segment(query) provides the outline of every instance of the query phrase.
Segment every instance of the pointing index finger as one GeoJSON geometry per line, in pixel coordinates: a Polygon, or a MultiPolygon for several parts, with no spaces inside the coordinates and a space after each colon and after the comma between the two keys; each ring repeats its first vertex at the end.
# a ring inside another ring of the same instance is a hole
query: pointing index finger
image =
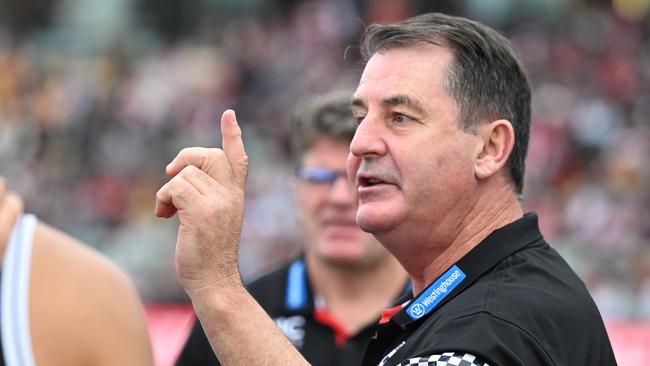
{"type": "Polygon", "coordinates": [[[222,146],[224,152],[231,166],[236,179],[243,186],[245,182],[247,173],[248,157],[245,150],[240,127],[237,122],[235,112],[230,109],[223,112],[221,120],[222,146]]]}

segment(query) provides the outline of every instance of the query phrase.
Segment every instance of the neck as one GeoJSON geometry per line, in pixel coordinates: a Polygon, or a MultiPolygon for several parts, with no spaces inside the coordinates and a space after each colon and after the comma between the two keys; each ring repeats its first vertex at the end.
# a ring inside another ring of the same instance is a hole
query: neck
{"type": "Polygon", "coordinates": [[[397,260],[388,253],[374,263],[356,267],[339,265],[324,261],[307,252],[306,259],[310,282],[315,294],[322,297],[329,312],[340,320],[350,334],[354,334],[367,325],[376,321],[382,309],[393,302],[404,288],[407,280],[407,275],[397,260]]]}
{"type": "MultiPolygon", "coordinates": [[[[416,238],[408,238],[408,242],[420,243],[415,250],[404,249],[403,253],[394,253],[408,272],[411,278],[414,294],[418,294],[434,281],[451,266],[463,257],[494,231],[519,219],[524,215],[516,196],[509,186],[504,186],[501,190],[493,190],[490,194],[478,195],[478,199],[459,217],[453,217],[438,225],[433,225],[433,229],[416,238]]],[[[399,240],[404,243],[404,234],[399,240]]],[[[396,247],[392,245],[386,247],[396,247]]]]}

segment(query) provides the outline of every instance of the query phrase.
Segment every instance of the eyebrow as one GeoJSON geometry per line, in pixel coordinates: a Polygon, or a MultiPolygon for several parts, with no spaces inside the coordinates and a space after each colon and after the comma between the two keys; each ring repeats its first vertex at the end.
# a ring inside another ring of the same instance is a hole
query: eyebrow
{"type": "Polygon", "coordinates": [[[350,102],[349,105],[352,109],[352,107],[367,108],[365,102],[359,98],[354,97],[350,102]]]}
{"type": "Polygon", "coordinates": [[[389,97],[382,100],[382,104],[387,105],[394,106],[398,106],[402,105],[408,108],[413,110],[417,113],[421,114],[425,114],[425,110],[423,106],[420,102],[405,95],[395,95],[390,97],[389,97]]]}
{"type": "MultiPolygon", "coordinates": [[[[425,108],[420,102],[405,95],[400,95],[389,96],[381,101],[383,105],[393,106],[398,106],[402,105],[407,107],[411,109],[420,114],[425,114],[425,108]]],[[[366,103],[362,99],[358,98],[353,98],[350,102],[350,108],[355,107],[367,109],[366,103]]]]}

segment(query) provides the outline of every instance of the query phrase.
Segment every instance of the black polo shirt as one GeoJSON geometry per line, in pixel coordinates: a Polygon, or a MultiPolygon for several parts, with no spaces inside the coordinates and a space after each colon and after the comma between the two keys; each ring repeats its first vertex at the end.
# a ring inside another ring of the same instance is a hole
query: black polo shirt
{"type": "MultiPolygon", "coordinates": [[[[299,258],[285,266],[253,282],[247,287],[249,291],[293,344],[312,365],[320,366],[351,365],[358,366],[361,362],[368,343],[376,327],[376,322],[372,322],[355,335],[347,334],[340,323],[325,310],[316,306],[303,259],[299,258]]],[[[195,321],[193,328],[177,362],[178,366],[220,365],[199,322],[195,321]]],[[[408,284],[400,296],[410,291],[408,284]]]]}
{"type": "Polygon", "coordinates": [[[600,314],[583,283],[556,251],[545,242],[538,228],[537,216],[532,212],[519,220],[495,231],[484,240],[421,293],[397,309],[393,315],[382,320],[364,358],[363,365],[436,365],[426,358],[448,352],[473,355],[490,365],[616,365],[614,355],[600,314]]]}

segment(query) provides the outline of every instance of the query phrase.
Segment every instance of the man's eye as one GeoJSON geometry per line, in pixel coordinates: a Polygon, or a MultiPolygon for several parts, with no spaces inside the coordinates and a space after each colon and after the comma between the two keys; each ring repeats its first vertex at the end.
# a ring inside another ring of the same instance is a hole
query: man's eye
{"type": "Polygon", "coordinates": [[[362,123],[361,122],[365,119],[365,116],[355,116],[354,118],[357,124],[357,125],[362,123]]]}
{"type": "Polygon", "coordinates": [[[411,118],[403,114],[399,113],[394,113],[393,116],[393,120],[394,122],[399,124],[407,122],[411,120],[411,118]]]}

